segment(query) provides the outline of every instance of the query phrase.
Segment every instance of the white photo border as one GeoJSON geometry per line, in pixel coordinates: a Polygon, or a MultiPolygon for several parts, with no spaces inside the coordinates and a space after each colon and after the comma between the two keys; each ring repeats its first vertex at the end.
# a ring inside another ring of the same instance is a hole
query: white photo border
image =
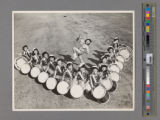
{"type": "Polygon", "coordinates": [[[135,11],[133,10],[124,10],[116,11],[118,10],[113,11],[107,10],[103,11],[91,10],[87,11],[85,10],[82,10],[78,11],[12,11],[12,111],[134,111],[135,109],[135,11]],[[133,58],[133,76],[132,74],[133,80],[132,78],[133,82],[133,86],[132,84],[133,90],[133,95],[132,99],[133,103],[132,106],[133,104],[132,108],[128,109],[123,109],[125,108],[120,109],[116,109],[112,108],[108,109],[17,109],[15,108],[14,93],[14,14],[17,13],[132,13],[133,22],[132,26],[133,34],[132,33],[133,39],[133,52],[132,50],[133,58]]]}

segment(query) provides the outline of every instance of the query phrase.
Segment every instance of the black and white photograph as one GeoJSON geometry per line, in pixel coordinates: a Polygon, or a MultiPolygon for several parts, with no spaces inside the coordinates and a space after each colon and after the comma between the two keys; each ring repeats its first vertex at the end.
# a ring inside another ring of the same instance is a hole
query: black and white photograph
{"type": "Polygon", "coordinates": [[[12,14],[12,110],[15,111],[133,111],[135,103],[135,40],[134,11],[13,11],[12,14]]]}

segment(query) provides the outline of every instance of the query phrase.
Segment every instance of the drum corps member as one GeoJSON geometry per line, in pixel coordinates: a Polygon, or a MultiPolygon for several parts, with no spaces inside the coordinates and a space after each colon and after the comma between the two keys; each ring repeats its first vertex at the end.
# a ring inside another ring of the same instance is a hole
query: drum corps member
{"type": "Polygon", "coordinates": [[[84,62],[83,58],[82,57],[83,54],[89,54],[89,45],[91,44],[92,40],[91,39],[87,39],[84,41],[83,39],[81,39],[77,41],[80,41],[80,47],[79,48],[75,47],[73,47],[73,60],[76,60],[78,57],[80,59],[80,63],[83,64],[84,62]]]}
{"type": "Polygon", "coordinates": [[[27,45],[24,45],[22,48],[23,52],[22,50],[22,56],[24,57],[29,61],[31,59],[31,55],[32,53],[30,49],[29,49],[27,45]]]}
{"type": "Polygon", "coordinates": [[[56,62],[57,65],[56,65],[54,73],[54,78],[55,78],[59,81],[60,81],[63,75],[64,67],[62,64],[62,59],[57,59],[56,62]]]}
{"type": "Polygon", "coordinates": [[[34,48],[32,54],[30,62],[32,65],[32,66],[36,66],[36,65],[40,64],[40,57],[39,50],[36,48],[34,48]]]}
{"type": "Polygon", "coordinates": [[[49,60],[48,65],[46,71],[50,74],[48,75],[53,76],[54,75],[55,67],[56,69],[55,64],[56,57],[54,55],[50,55],[49,58],[49,60]]]}
{"type": "Polygon", "coordinates": [[[86,81],[87,83],[88,76],[88,72],[87,72],[85,64],[84,64],[80,66],[79,67],[78,72],[76,74],[74,79],[74,83],[79,84],[84,88],[85,86],[86,81]]]}
{"type": "Polygon", "coordinates": [[[45,52],[42,53],[42,58],[40,63],[42,70],[42,71],[46,71],[47,69],[48,61],[49,57],[49,53],[45,51],[45,52]]]}
{"type": "Polygon", "coordinates": [[[70,85],[73,83],[74,73],[73,63],[71,62],[67,62],[66,67],[66,69],[64,73],[63,74],[62,81],[65,81],[70,85]]]}

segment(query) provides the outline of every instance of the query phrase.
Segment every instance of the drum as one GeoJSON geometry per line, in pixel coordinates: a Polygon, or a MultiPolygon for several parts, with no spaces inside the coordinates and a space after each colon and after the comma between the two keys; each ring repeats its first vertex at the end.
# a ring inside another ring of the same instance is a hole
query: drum
{"type": "Polygon", "coordinates": [[[113,85],[113,82],[109,79],[104,79],[106,80],[102,80],[101,83],[105,88],[107,91],[111,89],[113,85]]]}
{"type": "Polygon", "coordinates": [[[123,58],[121,55],[117,55],[119,56],[116,56],[116,60],[123,63],[125,62],[124,56],[123,58]]]}
{"type": "Polygon", "coordinates": [[[44,72],[41,72],[38,77],[38,81],[41,83],[45,83],[49,76],[48,73],[44,72]]]}
{"type": "Polygon", "coordinates": [[[21,73],[26,74],[28,74],[29,73],[31,68],[29,64],[27,63],[26,63],[22,65],[20,69],[21,71],[21,73]]]}
{"type": "Polygon", "coordinates": [[[41,72],[39,68],[37,67],[33,67],[30,72],[31,77],[35,78],[38,77],[38,76],[40,73],[41,72]]]}
{"type": "Polygon", "coordinates": [[[111,72],[109,75],[109,78],[114,81],[118,82],[120,78],[119,74],[115,72],[111,72]]]}
{"type": "Polygon", "coordinates": [[[20,58],[16,58],[15,63],[15,65],[16,69],[20,70],[20,68],[21,68],[23,64],[27,63],[27,60],[23,57],[18,57],[20,58]]]}
{"type": "Polygon", "coordinates": [[[71,87],[70,92],[71,96],[74,98],[80,98],[83,94],[83,89],[81,85],[75,84],[71,87]]]}
{"type": "Polygon", "coordinates": [[[118,86],[116,81],[112,81],[113,85],[111,89],[107,91],[109,92],[113,92],[117,89],[117,85],[118,86]]]}
{"type": "Polygon", "coordinates": [[[121,71],[123,68],[123,63],[119,61],[115,61],[115,63],[119,68],[121,71]]]}
{"type": "Polygon", "coordinates": [[[51,77],[47,79],[46,83],[46,87],[50,90],[56,89],[55,88],[57,84],[57,80],[54,78],[51,77]]]}
{"type": "Polygon", "coordinates": [[[62,81],[58,83],[57,88],[57,92],[62,95],[67,94],[69,89],[69,84],[67,82],[63,81],[62,81]]]}
{"type": "Polygon", "coordinates": [[[119,55],[121,55],[125,60],[126,62],[130,57],[131,49],[128,47],[122,47],[124,48],[120,48],[119,55]]]}
{"type": "Polygon", "coordinates": [[[92,92],[93,97],[96,99],[101,99],[105,96],[106,92],[105,88],[102,86],[100,85],[95,88],[94,89],[92,92]]]}
{"type": "Polygon", "coordinates": [[[109,64],[108,70],[112,72],[116,72],[119,73],[120,71],[119,66],[118,68],[117,64],[111,64],[110,66],[109,64]]]}

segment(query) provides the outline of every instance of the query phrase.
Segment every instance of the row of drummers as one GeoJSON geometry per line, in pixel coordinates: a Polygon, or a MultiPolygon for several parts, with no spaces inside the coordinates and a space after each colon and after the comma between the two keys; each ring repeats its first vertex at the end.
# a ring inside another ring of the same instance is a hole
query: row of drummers
{"type": "Polygon", "coordinates": [[[123,64],[125,60],[125,57],[121,55],[120,54],[116,56],[114,62],[113,61],[109,64],[108,65],[109,56],[107,55],[102,56],[100,64],[97,66],[92,66],[91,71],[91,73],[88,73],[87,69],[85,64],[81,64],[77,70],[74,69],[73,64],[72,62],[68,62],[65,66],[61,59],[56,59],[54,55],[50,55],[46,52],[42,53],[42,57],[41,58],[38,49],[33,49],[32,53],[25,44],[23,48],[22,57],[17,58],[14,66],[24,74],[30,74],[32,78],[37,78],[37,80],[41,83],[45,83],[47,88],[50,90],[52,90],[56,89],[58,93],[64,95],[68,93],[69,92],[73,98],[79,98],[83,95],[84,91],[91,95],[97,100],[108,100],[109,96],[109,92],[113,92],[116,88],[117,87],[117,83],[116,82],[120,79],[119,74],[118,74],[123,67],[123,64]]]}

